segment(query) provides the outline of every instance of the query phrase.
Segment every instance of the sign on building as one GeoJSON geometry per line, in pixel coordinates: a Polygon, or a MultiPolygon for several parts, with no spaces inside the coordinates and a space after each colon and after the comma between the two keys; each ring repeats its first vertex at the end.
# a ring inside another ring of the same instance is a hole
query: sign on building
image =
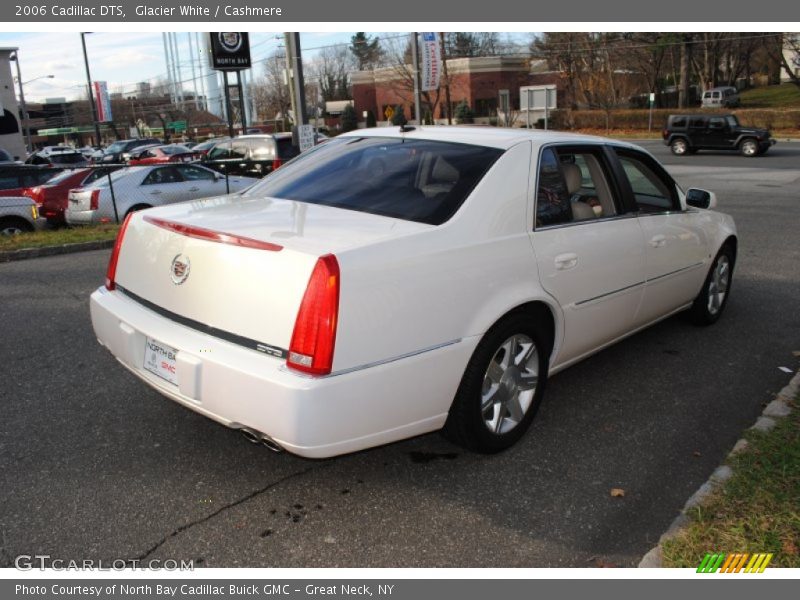
{"type": "Polygon", "coordinates": [[[421,74],[420,91],[438,90],[440,83],[440,79],[442,67],[441,62],[440,47],[437,33],[429,32],[422,32],[421,64],[421,74]]]}
{"type": "Polygon", "coordinates": [[[236,32],[210,32],[211,68],[218,70],[241,70],[251,68],[251,59],[248,33],[236,32]]]}
{"type": "Polygon", "coordinates": [[[557,108],[557,91],[555,85],[541,85],[537,86],[528,86],[520,88],[520,109],[523,111],[537,111],[552,110],[557,108]]]}
{"type": "Polygon", "coordinates": [[[104,81],[93,81],[95,102],[96,106],[98,123],[113,121],[110,99],[107,88],[107,83],[104,81]]]}

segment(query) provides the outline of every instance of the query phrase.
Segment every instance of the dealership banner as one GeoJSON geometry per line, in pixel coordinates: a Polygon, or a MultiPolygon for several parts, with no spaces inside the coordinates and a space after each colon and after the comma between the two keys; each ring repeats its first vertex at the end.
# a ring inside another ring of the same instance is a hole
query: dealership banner
{"type": "MultiPolygon", "coordinates": [[[[590,24],[596,30],[603,31],[603,23],[704,22],[717,27],[722,23],[740,22],[747,23],[772,21],[779,28],[771,31],[798,31],[795,21],[800,21],[800,3],[783,0],[728,0],[723,4],[709,0],[671,0],[667,2],[643,2],[639,0],[574,0],[568,3],[519,2],[515,0],[463,0],[457,4],[424,0],[404,0],[401,10],[391,10],[391,5],[373,0],[305,0],[301,2],[277,1],[258,3],[247,0],[164,0],[150,4],[137,0],[116,0],[112,5],[105,0],[39,0],[34,3],[0,2],[0,28],[4,23],[75,22],[123,22],[160,23],[164,22],[263,23],[274,25],[303,22],[330,23],[381,22],[408,22],[408,15],[419,15],[423,22],[441,22],[452,28],[454,22],[474,24],[464,30],[486,29],[486,23],[531,22],[530,31],[548,31],[547,24],[561,22],[590,24]]],[[[683,31],[673,28],[667,31],[683,31]]]]}
{"type": "Polygon", "coordinates": [[[95,101],[97,113],[97,122],[109,122],[113,121],[110,99],[108,92],[106,81],[95,81],[93,84],[95,101]]]}
{"type": "Polygon", "coordinates": [[[420,49],[421,59],[420,87],[421,91],[428,91],[438,89],[440,84],[441,64],[440,45],[437,33],[426,32],[422,34],[422,44],[420,49]]]}

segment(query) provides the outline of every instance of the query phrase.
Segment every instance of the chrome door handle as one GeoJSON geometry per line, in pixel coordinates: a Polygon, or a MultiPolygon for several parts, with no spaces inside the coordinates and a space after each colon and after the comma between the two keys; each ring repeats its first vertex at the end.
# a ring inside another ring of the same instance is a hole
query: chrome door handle
{"type": "Polygon", "coordinates": [[[195,192],[199,191],[200,188],[198,187],[191,187],[193,188],[189,188],[190,193],[191,192],[195,192]]]}
{"type": "Polygon", "coordinates": [[[557,270],[565,270],[573,268],[577,265],[578,259],[577,254],[573,253],[564,253],[566,254],[561,254],[555,257],[555,265],[557,270]]]}
{"type": "Polygon", "coordinates": [[[150,195],[159,195],[163,192],[159,190],[155,190],[151,192],[150,191],[150,195]]]}
{"type": "Polygon", "coordinates": [[[649,245],[655,248],[662,247],[666,244],[667,239],[665,235],[659,234],[652,237],[649,242],[649,245]]]}

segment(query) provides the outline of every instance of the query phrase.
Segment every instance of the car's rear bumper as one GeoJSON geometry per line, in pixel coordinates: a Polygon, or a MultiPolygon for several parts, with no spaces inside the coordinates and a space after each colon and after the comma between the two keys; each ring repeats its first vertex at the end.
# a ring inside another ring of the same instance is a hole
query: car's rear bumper
{"type": "Polygon", "coordinates": [[[442,427],[465,366],[477,342],[475,338],[455,342],[409,356],[363,368],[319,378],[303,376],[287,369],[284,360],[262,354],[176,323],[148,309],[120,292],[100,288],[92,294],[90,304],[92,323],[98,339],[123,365],[159,392],[192,410],[231,428],[257,430],[290,452],[307,457],[320,458],[356,451],[436,430],[442,427]],[[143,368],[146,336],[177,350],[177,386],[143,368]]]}

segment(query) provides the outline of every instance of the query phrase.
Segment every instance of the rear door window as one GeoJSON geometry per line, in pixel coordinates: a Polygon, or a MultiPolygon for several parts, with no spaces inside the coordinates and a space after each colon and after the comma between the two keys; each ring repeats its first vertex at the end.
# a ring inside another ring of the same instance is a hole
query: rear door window
{"type": "Polygon", "coordinates": [[[248,195],[272,197],[336,207],[436,225],[446,222],[458,209],[484,175],[502,154],[503,150],[481,146],[434,141],[371,137],[338,139],[316,147],[275,172],[250,189],[248,195]]]}

